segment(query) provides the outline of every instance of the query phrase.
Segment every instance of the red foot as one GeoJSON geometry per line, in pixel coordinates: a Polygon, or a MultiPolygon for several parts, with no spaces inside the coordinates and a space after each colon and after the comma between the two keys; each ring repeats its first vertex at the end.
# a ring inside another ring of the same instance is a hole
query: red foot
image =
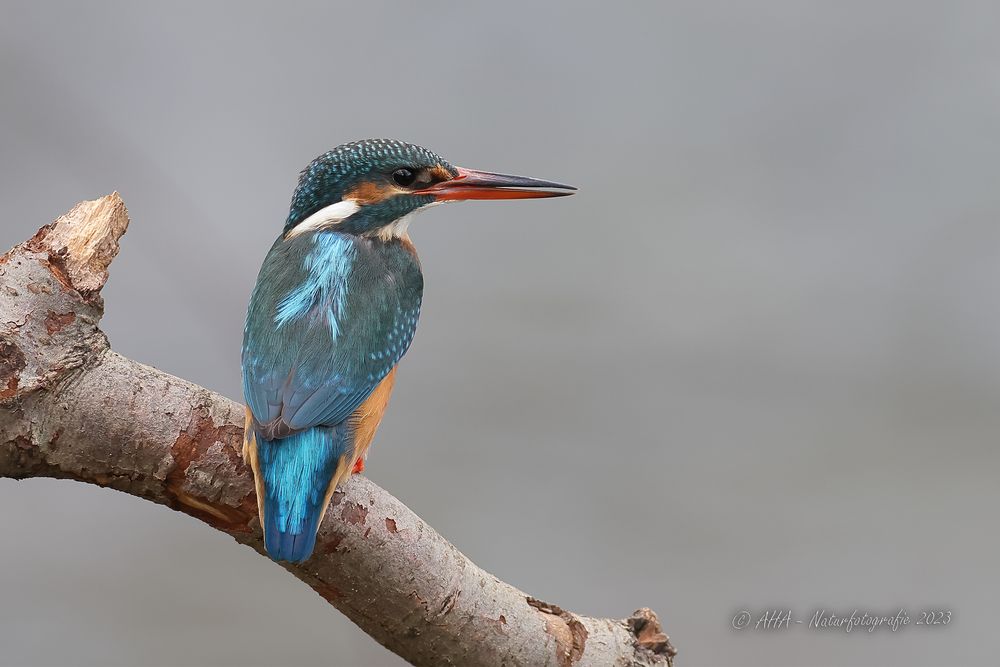
{"type": "Polygon", "coordinates": [[[358,474],[363,472],[365,468],[365,463],[364,458],[359,458],[354,465],[353,469],[351,474],[358,474]]]}

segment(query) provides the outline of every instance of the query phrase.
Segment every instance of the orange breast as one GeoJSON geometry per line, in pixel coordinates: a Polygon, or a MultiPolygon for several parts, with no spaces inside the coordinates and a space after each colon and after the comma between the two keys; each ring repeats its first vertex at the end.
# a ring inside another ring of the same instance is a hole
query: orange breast
{"type": "Polygon", "coordinates": [[[363,455],[369,446],[380,424],[394,386],[396,367],[394,367],[369,396],[357,409],[351,417],[355,432],[355,461],[363,455]]]}
{"type": "Polygon", "coordinates": [[[396,370],[395,366],[369,396],[355,411],[350,418],[350,422],[355,434],[353,453],[342,456],[325,495],[323,514],[320,518],[321,523],[336,487],[352,472],[357,461],[361,459],[373,439],[386,408],[393,388],[396,370]]]}

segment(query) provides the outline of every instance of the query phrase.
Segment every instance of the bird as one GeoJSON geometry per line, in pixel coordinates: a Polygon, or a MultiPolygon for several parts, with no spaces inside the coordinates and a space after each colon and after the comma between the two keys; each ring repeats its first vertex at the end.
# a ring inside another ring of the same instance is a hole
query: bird
{"type": "Polygon", "coordinates": [[[282,231],[263,260],[247,309],[241,357],[246,415],[243,455],[253,472],[265,550],[274,561],[303,562],[313,553],[317,532],[335,489],[353,473],[363,472],[367,452],[387,406],[394,385],[397,365],[413,339],[423,299],[423,274],[408,228],[414,214],[438,204],[456,201],[548,198],[573,194],[576,188],[556,182],[456,167],[424,147],[389,139],[370,139],[343,144],[317,157],[301,172],[282,231]]]}

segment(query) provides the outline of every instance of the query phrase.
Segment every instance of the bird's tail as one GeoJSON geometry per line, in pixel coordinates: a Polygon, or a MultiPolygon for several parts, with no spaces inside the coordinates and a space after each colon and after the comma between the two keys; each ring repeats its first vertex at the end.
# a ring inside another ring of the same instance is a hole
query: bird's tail
{"type": "Polygon", "coordinates": [[[256,477],[260,512],[267,552],[275,560],[302,562],[309,558],[315,546],[316,533],[337,482],[344,476],[347,465],[344,454],[349,453],[346,441],[346,428],[342,427],[314,427],[281,439],[266,441],[258,433],[247,441],[248,455],[256,477]]]}

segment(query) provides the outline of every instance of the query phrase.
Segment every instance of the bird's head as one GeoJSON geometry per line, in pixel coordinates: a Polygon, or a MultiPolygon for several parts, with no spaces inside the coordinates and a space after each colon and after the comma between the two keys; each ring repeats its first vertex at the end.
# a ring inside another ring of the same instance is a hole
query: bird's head
{"type": "Polygon", "coordinates": [[[317,229],[334,229],[348,233],[380,235],[387,239],[405,234],[408,216],[425,207],[442,202],[475,199],[519,199],[552,197],[572,194],[572,186],[530,178],[479,171],[453,166],[434,153],[422,147],[393,140],[371,139],[342,145],[318,157],[302,172],[294,194],[284,232],[286,238],[317,229]]]}

